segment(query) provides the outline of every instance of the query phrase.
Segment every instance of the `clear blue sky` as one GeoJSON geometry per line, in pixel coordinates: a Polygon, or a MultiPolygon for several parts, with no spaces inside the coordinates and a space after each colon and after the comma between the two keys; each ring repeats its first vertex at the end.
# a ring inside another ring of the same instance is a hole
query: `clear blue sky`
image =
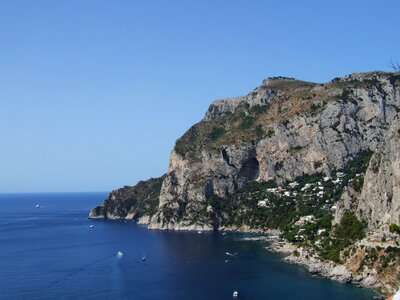
{"type": "Polygon", "coordinates": [[[158,176],[166,172],[169,154],[176,140],[193,124],[202,118],[209,105],[214,99],[248,94],[267,76],[283,75],[311,81],[322,82],[357,71],[389,70],[388,63],[391,57],[400,60],[399,16],[400,1],[230,1],[177,1],[67,0],[63,1],[43,0],[2,0],[0,6],[0,192],[81,191],[105,191],[134,184],[139,180],[158,176]]]}

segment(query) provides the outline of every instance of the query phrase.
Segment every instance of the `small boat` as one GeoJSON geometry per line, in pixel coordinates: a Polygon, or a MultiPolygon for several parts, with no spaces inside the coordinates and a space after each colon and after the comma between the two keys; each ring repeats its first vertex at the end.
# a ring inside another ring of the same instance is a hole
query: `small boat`
{"type": "Polygon", "coordinates": [[[145,261],[146,260],[146,256],[144,254],[142,257],[142,261],[145,261]]]}
{"type": "Polygon", "coordinates": [[[226,258],[225,263],[228,263],[230,261],[227,259],[226,258]]]}
{"type": "Polygon", "coordinates": [[[239,292],[235,291],[233,293],[233,298],[237,298],[238,297],[238,293],[239,292]]]}
{"type": "Polygon", "coordinates": [[[116,255],[118,257],[122,257],[123,256],[123,252],[119,251],[118,251],[116,255]]]}
{"type": "Polygon", "coordinates": [[[37,208],[40,208],[40,205],[38,204],[37,203],[35,207],[37,208]]]}
{"type": "Polygon", "coordinates": [[[226,252],[226,255],[233,257],[237,258],[236,257],[237,254],[233,254],[229,252],[226,252]]]}
{"type": "Polygon", "coordinates": [[[198,234],[202,234],[202,231],[198,231],[198,234]]]}
{"type": "Polygon", "coordinates": [[[91,225],[88,227],[93,228],[94,228],[94,225],[91,225]]]}

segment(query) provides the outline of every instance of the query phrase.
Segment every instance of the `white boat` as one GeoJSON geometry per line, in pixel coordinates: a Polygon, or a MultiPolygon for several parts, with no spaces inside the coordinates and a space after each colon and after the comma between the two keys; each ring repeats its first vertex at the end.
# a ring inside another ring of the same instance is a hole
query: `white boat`
{"type": "Polygon", "coordinates": [[[118,257],[122,257],[123,256],[123,252],[119,251],[118,251],[116,255],[118,257]]]}
{"type": "Polygon", "coordinates": [[[238,293],[239,292],[235,291],[233,293],[233,298],[237,298],[238,297],[238,293]]]}
{"type": "Polygon", "coordinates": [[[94,228],[94,225],[91,225],[88,227],[93,228],[94,228]]]}
{"type": "Polygon", "coordinates": [[[143,253],[142,260],[143,261],[147,260],[146,259],[145,253],[144,255],[143,253]]]}
{"type": "Polygon", "coordinates": [[[40,208],[40,205],[38,204],[37,203],[35,207],[37,208],[40,208]]]}
{"type": "Polygon", "coordinates": [[[202,234],[202,231],[198,231],[198,234],[202,234]]]}

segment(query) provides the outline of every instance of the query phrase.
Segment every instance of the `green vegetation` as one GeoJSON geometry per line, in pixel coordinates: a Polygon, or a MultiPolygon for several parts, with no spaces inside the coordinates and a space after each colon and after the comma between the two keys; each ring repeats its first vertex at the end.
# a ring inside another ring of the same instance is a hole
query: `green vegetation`
{"type": "Polygon", "coordinates": [[[175,144],[175,148],[174,148],[177,153],[183,156],[185,156],[186,153],[194,151],[196,143],[200,135],[201,123],[198,123],[193,126],[187,131],[185,133],[182,137],[177,140],[175,144]]]}
{"type": "Polygon", "coordinates": [[[345,214],[338,226],[332,227],[333,214],[331,209],[340,198],[346,186],[352,184],[354,188],[360,190],[363,182],[362,175],[366,170],[371,154],[369,150],[361,153],[341,170],[333,173],[333,177],[326,177],[321,173],[300,176],[292,183],[278,188],[274,181],[262,182],[249,182],[229,197],[223,198],[212,196],[208,198],[207,205],[214,207],[214,214],[208,215],[209,218],[222,220],[219,225],[224,226],[247,226],[257,229],[273,228],[281,230],[284,238],[297,245],[310,247],[324,259],[340,262],[340,253],[352,243],[364,236],[365,224],[349,212],[345,214]]]}
{"type": "Polygon", "coordinates": [[[338,170],[346,173],[346,175],[344,179],[346,185],[348,184],[349,180],[355,178],[357,174],[365,173],[366,169],[367,169],[373,153],[370,149],[365,151],[361,152],[357,155],[357,157],[352,160],[347,164],[345,168],[338,170]]]}
{"type": "Polygon", "coordinates": [[[360,193],[362,189],[364,182],[364,176],[362,175],[358,176],[356,176],[353,181],[352,184],[353,189],[357,192],[360,193]]]}
{"type": "MultiPolygon", "coordinates": [[[[322,85],[326,88],[319,91],[312,90],[317,84],[295,80],[288,80],[280,77],[272,78],[254,91],[247,97],[258,97],[264,90],[269,89],[268,94],[272,101],[267,104],[255,105],[251,107],[248,101],[242,101],[233,112],[222,112],[219,117],[216,110],[216,117],[203,120],[191,127],[181,138],[176,141],[175,150],[178,154],[186,158],[195,160],[199,158],[199,153],[204,149],[208,151],[217,151],[220,147],[233,144],[239,146],[270,137],[274,134],[272,130],[281,124],[288,128],[294,116],[320,113],[329,101],[337,101],[341,99],[345,101],[359,101],[354,94],[354,89],[363,88],[367,90],[377,89],[384,92],[381,81],[376,78],[385,74],[376,72],[376,77],[373,73],[370,79],[355,79],[347,78],[343,80],[337,79],[328,84],[322,85]]],[[[398,82],[398,74],[391,74],[389,82],[398,82]]]]}
{"type": "Polygon", "coordinates": [[[265,133],[261,125],[257,125],[256,128],[256,134],[258,138],[261,138],[265,136],[265,133]]]}
{"type": "Polygon", "coordinates": [[[96,217],[97,216],[105,216],[106,214],[106,210],[105,212],[104,206],[96,206],[94,209],[96,217]]]}
{"type": "Polygon", "coordinates": [[[389,76],[389,80],[392,85],[393,85],[399,82],[400,80],[400,75],[398,74],[392,74],[389,76]]]}
{"type": "Polygon", "coordinates": [[[319,104],[312,103],[310,107],[311,108],[311,112],[314,113],[319,111],[322,107],[322,106],[323,105],[319,104]]]}
{"type": "Polygon", "coordinates": [[[273,129],[269,129],[267,132],[267,137],[270,138],[275,134],[275,131],[273,129]]]}
{"type": "Polygon", "coordinates": [[[315,173],[317,174],[310,175],[306,175],[300,176],[295,179],[296,182],[298,182],[299,186],[303,186],[306,184],[312,184],[316,183],[321,180],[322,180],[323,174],[321,173],[315,173]]]}
{"type": "Polygon", "coordinates": [[[252,107],[251,110],[253,112],[257,115],[265,113],[267,111],[268,107],[267,105],[256,105],[252,107]]]}
{"type": "Polygon", "coordinates": [[[159,196],[162,183],[166,175],[158,178],[152,178],[146,181],[139,181],[134,187],[126,186],[117,190],[116,192],[112,192],[104,202],[103,206],[97,207],[96,211],[98,215],[106,216],[107,212],[110,212],[124,218],[129,213],[133,214],[133,218],[136,219],[144,215],[153,215],[157,210],[159,203],[159,196]]]}
{"type": "Polygon", "coordinates": [[[265,182],[252,181],[247,183],[244,188],[241,189],[242,192],[247,193],[253,192],[257,192],[263,189],[272,188],[277,188],[277,183],[272,180],[265,182]]]}
{"type": "Polygon", "coordinates": [[[168,220],[171,220],[174,214],[174,210],[170,208],[164,206],[162,209],[162,213],[164,218],[168,220]]]}
{"type": "Polygon", "coordinates": [[[216,196],[212,196],[208,198],[208,205],[211,205],[219,216],[228,215],[228,218],[224,218],[221,225],[226,226],[237,226],[248,225],[254,228],[282,228],[291,221],[294,216],[295,211],[294,202],[292,201],[290,205],[280,205],[281,200],[279,197],[267,192],[267,189],[276,188],[276,183],[272,181],[262,183],[254,181],[248,183],[241,189],[229,197],[225,198],[220,198],[216,196]],[[267,209],[258,206],[258,201],[268,196],[268,201],[272,204],[271,209],[267,209]]]}
{"type": "Polygon", "coordinates": [[[382,255],[381,257],[379,251],[381,250],[377,248],[367,248],[365,251],[365,255],[363,259],[360,263],[359,267],[357,271],[359,272],[363,270],[365,266],[371,267],[377,262],[380,256],[382,260],[382,255]]]}
{"type": "Polygon", "coordinates": [[[396,247],[389,246],[385,251],[385,255],[380,258],[382,265],[383,268],[387,268],[389,266],[394,262],[398,260],[400,256],[400,248],[396,247]]]}
{"type": "Polygon", "coordinates": [[[225,134],[225,129],[222,127],[214,127],[208,136],[212,141],[216,141],[217,140],[225,134]]]}
{"type": "Polygon", "coordinates": [[[341,98],[341,99],[345,101],[349,101],[351,98],[351,94],[352,96],[351,90],[347,89],[345,89],[342,91],[341,98]]]}
{"type": "Polygon", "coordinates": [[[241,129],[247,129],[251,127],[255,122],[255,117],[248,115],[242,115],[242,118],[240,126],[241,129]]]}
{"type": "Polygon", "coordinates": [[[400,234],[400,226],[394,223],[392,223],[391,225],[390,223],[389,230],[392,233],[400,234]]]}
{"type": "Polygon", "coordinates": [[[235,113],[226,114],[218,118],[207,121],[201,121],[193,126],[180,138],[175,142],[175,151],[182,156],[191,159],[195,158],[200,149],[206,148],[209,152],[215,150],[221,145],[246,143],[264,138],[265,134],[260,118],[268,109],[268,105],[257,105],[251,108],[248,103],[242,103],[237,108],[235,113]]]}
{"type": "Polygon", "coordinates": [[[346,212],[342,218],[339,226],[335,228],[334,233],[334,237],[337,243],[343,246],[343,248],[348,246],[354,241],[359,240],[365,237],[364,229],[366,228],[366,224],[358,220],[354,213],[350,212],[346,212]]]}
{"type": "Polygon", "coordinates": [[[346,212],[341,221],[339,225],[334,229],[332,237],[328,238],[323,242],[322,247],[320,251],[320,256],[325,259],[331,260],[335,262],[340,262],[340,252],[353,243],[354,241],[359,240],[365,237],[364,229],[366,228],[366,224],[358,220],[354,214],[350,212],[346,212]]]}
{"type": "Polygon", "coordinates": [[[296,79],[292,77],[280,76],[275,76],[267,78],[270,80],[293,80],[291,81],[295,80],[296,80],[296,79]]]}

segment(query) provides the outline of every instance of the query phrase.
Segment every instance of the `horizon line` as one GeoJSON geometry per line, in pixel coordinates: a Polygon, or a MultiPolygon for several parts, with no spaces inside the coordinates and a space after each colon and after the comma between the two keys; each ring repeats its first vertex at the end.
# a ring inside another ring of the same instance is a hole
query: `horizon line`
{"type": "Polygon", "coordinates": [[[0,192],[0,195],[11,194],[58,194],[65,193],[63,194],[70,193],[110,193],[110,191],[41,191],[37,192],[0,192]]]}

